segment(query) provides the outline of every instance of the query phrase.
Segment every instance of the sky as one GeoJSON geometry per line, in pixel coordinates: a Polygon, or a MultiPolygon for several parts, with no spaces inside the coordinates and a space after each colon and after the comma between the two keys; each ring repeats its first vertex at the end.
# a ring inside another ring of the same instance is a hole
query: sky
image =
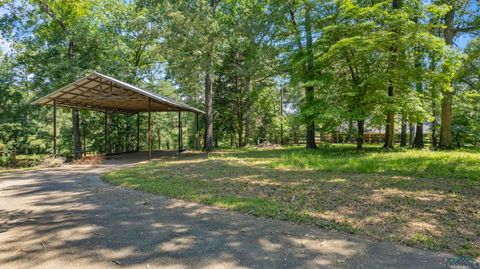
{"type": "Polygon", "coordinates": [[[460,35],[455,41],[455,45],[459,47],[459,48],[463,50],[468,44],[471,39],[473,39],[474,38],[470,35],[460,35]]]}
{"type": "MultiPolygon", "coordinates": [[[[8,52],[9,50],[10,43],[9,43],[5,40],[3,38],[0,33],[0,50],[2,50],[4,52],[8,52]]],[[[4,8],[0,7],[0,17],[4,15],[6,12],[6,10],[4,8]]]]}

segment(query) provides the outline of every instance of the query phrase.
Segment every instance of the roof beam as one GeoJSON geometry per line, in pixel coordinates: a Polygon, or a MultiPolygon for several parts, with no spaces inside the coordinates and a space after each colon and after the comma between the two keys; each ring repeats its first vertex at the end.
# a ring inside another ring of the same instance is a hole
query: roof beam
{"type": "Polygon", "coordinates": [[[151,106],[152,111],[187,111],[199,113],[203,113],[203,111],[174,100],[164,97],[102,74],[95,72],[87,76],[65,86],[45,96],[34,102],[34,104],[50,105],[53,101],[58,99],[58,106],[82,108],[103,111],[116,111],[124,113],[143,112],[148,110],[148,104],[147,100],[151,99],[151,106]]]}

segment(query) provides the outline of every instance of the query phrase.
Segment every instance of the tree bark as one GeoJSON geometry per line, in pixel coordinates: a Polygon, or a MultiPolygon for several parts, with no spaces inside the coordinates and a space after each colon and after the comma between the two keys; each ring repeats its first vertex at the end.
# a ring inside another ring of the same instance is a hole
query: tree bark
{"type": "MultiPolygon", "coordinates": [[[[441,122],[440,135],[439,148],[444,149],[452,148],[452,135],[451,131],[452,119],[452,105],[453,93],[449,91],[445,91],[441,94],[443,95],[441,110],[441,122]]],[[[444,37],[447,45],[453,46],[453,43],[455,35],[454,23],[455,15],[455,9],[452,8],[445,16],[445,20],[444,37]]]]}
{"type": "Polygon", "coordinates": [[[424,147],[423,134],[423,123],[417,122],[416,127],[416,133],[415,137],[414,146],[416,148],[422,148],[424,147]]]}
{"type": "Polygon", "coordinates": [[[439,148],[442,149],[447,149],[452,147],[452,134],[451,130],[452,114],[452,97],[453,97],[451,93],[443,93],[442,105],[441,122],[440,139],[439,148]]]}
{"type": "MultiPolygon", "coordinates": [[[[313,120],[309,120],[307,124],[306,139],[306,147],[309,149],[316,149],[317,147],[315,141],[315,124],[313,120]]],[[[313,96],[313,92],[308,94],[312,94],[313,96]]],[[[309,92],[309,90],[306,91],[309,92]]],[[[309,99],[311,99],[310,97],[309,99]]]]}
{"type": "Polygon", "coordinates": [[[243,129],[244,125],[243,114],[243,109],[242,102],[241,98],[237,97],[237,110],[238,128],[238,146],[239,148],[243,147],[243,129]]]}
{"type": "MultiPolygon", "coordinates": [[[[305,21],[306,43],[306,76],[308,83],[313,77],[313,65],[314,65],[312,29],[311,20],[311,7],[310,3],[306,2],[305,5],[305,21]]],[[[316,149],[317,147],[315,141],[315,124],[313,119],[308,119],[306,124],[307,128],[306,133],[306,147],[310,149],[316,149]]],[[[309,85],[305,87],[306,105],[307,107],[313,104],[314,100],[314,87],[309,85]]]]}
{"type": "MultiPolygon", "coordinates": [[[[213,69],[212,56],[214,48],[213,43],[214,42],[213,38],[209,37],[210,48],[207,65],[205,77],[205,107],[206,111],[205,120],[205,125],[204,146],[203,150],[207,152],[211,152],[214,150],[213,131],[213,78],[213,69]]],[[[211,0],[210,3],[211,11],[214,15],[216,6],[217,0],[211,0]]]]}
{"type": "MultiPolygon", "coordinates": [[[[395,116],[394,111],[388,111],[387,114],[386,122],[385,139],[384,148],[388,148],[393,149],[394,147],[394,126],[395,116]]],[[[388,96],[393,98],[394,94],[394,88],[393,86],[389,86],[388,92],[388,96]]]]}
{"type": "Polygon", "coordinates": [[[74,152],[74,159],[78,159],[81,158],[82,154],[82,146],[80,134],[80,129],[79,110],[77,109],[72,109],[72,124],[73,132],[74,152]]]}
{"type": "Polygon", "coordinates": [[[129,152],[133,151],[131,149],[131,117],[127,115],[125,118],[125,152],[129,152]]]}
{"type": "MultiPolygon", "coordinates": [[[[79,111],[77,108],[73,108],[72,111],[72,122],[74,149],[73,148],[74,154],[74,159],[78,159],[81,158],[82,154],[82,150],[81,135],[80,130],[79,111]]],[[[71,64],[72,63],[73,63],[76,54],[75,49],[75,44],[73,41],[69,41],[68,52],[68,58],[71,64]]]]}
{"type": "Polygon", "coordinates": [[[363,120],[357,120],[357,137],[356,142],[357,140],[357,147],[356,145],[357,150],[359,150],[363,149],[364,137],[364,129],[365,121],[363,120]]]}
{"type": "Polygon", "coordinates": [[[437,116],[435,111],[437,106],[436,102],[434,100],[432,103],[432,115],[433,117],[431,134],[432,148],[437,148],[438,144],[437,137],[437,124],[438,126],[437,120],[437,116]]]}
{"type": "Polygon", "coordinates": [[[249,78],[246,84],[247,88],[247,104],[249,109],[247,109],[246,117],[245,122],[245,145],[249,145],[253,142],[251,141],[252,137],[253,113],[251,96],[253,91],[253,84],[252,82],[249,78]]]}
{"type": "Polygon", "coordinates": [[[17,164],[17,153],[18,137],[17,133],[15,130],[14,136],[14,140],[12,152],[11,157],[11,165],[15,167],[17,164]]]}
{"type": "Polygon", "coordinates": [[[244,146],[243,141],[243,117],[240,113],[239,125],[238,132],[238,145],[240,148],[244,146]]]}
{"type": "Polygon", "coordinates": [[[204,148],[204,151],[209,152],[214,151],[213,136],[213,98],[212,87],[213,79],[211,74],[207,73],[205,77],[205,105],[206,109],[205,122],[204,148]]]}
{"type": "Polygon", "coordinates": [[[401,133],[400,145],[401,147],[405,147],[407,144],[407,127],[406,116],[404,115],[402,115],[401,133]]]}
{"type": "Polygon", "coordinates": [[[413,146],[414,142],[415,134],[415,127],[414,123],[410,122],[409,123],[409,145],[413,146]]]}

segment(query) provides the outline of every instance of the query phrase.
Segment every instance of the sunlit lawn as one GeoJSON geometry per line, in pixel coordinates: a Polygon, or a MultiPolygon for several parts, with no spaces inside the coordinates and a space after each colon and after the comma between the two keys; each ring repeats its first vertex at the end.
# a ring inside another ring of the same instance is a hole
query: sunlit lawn
{"type": "Polygon", "coordinates": [[[373,148],[359,153],[351,147],[335,146],[312,151],[296,148],[269,150],[222,151],[209,155],[197,154],[185,155],[179,158],[167,158],[138,166],[114,171],[106,175],[106,180],[115,184],[164,195],[217,206],[255,215],[314,224],[321,227],[357,234],[379,240],[400,242],[408,245],[480,257],[480,153],[463,151],[438,152],[411,150],[407,151],[385,152],[373,148]]]}

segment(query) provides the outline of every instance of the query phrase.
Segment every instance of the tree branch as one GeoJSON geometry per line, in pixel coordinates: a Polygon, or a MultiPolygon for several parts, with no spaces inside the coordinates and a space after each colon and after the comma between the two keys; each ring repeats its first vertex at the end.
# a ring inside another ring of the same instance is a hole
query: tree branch
{"type": "Polygon", "coordinates": [[[478,32],[479,28],[475,26],[468,26],[466,27],[458,27],[454,29],[454,32],[457,33],[468,33],[473,32],[477,30],[478,32]]]}
{"type": "Polygon", "coordinates": [[[68,30],[64,23],[56,16],[47,4],[40,2],[39,4],[41,9],[56,23],[58,24],[65,33],[68,33],[68,30]]]}

